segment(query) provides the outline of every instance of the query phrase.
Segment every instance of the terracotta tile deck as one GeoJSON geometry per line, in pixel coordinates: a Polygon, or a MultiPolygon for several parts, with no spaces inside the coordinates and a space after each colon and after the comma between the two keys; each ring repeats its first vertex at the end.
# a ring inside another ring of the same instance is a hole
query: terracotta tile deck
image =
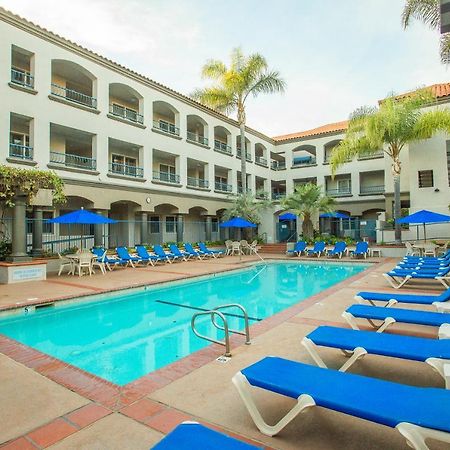
{"type": "MultiPolygon", "coordinates": [[[[394,259],[374,258],[369,262],[377,262],[371,268],[252,326],[252,346],[243,346],[243,337],[233,336],[233,358],[223,365],[215,360],[223,351],[223,347],[212,345],[122,387],[113,384],[0,335],[0,396],[2,403],[0,422],[15,420],[14,426],[6,434],[0,430],[0,450],[9,450],[50,448],[55,449],[85,448],[102,449],[148,448],[183,420],[195,420],[268,449],[383,449],[402,450],[407,448],[402,438],[392,430],[327,411],[315,410],[289,426],[278,437],[270,438],[259,433],[255,428],[230,382],[232,374],[267,354],[275,354],[307,362],[309,358],[300,345],[300,338],[320,324],[346,326],[341,316],[342,311],[354,302],[352,297],[360,290],[392,291],[380,274],[395,265],[394,259]],[[35,378],[45,385],[45,397],[26,389],[20,394],[10,392],[12,385],[30,386],[35,378]],[[30,411],[26,420],[17,422],[19,411],[30,411]],[[47,401],[47,413],[41,416],[37,412],[47,401]],[[10,381],[2,383],[2,373],[9,373],[10,381]],[[56,408],[51,405],[62,398],[62,407],[56,408]]],[[[228,257],[207,262],[197,261],[154,267],[116,270],[104,276],[100,274],[91,277],[51,276],[47,281],[0,286],[0,309],[4,310],[98,293],[236,269],[257,258],[228,257]]],[[[384,360],[368,355],[353,371],[414,384],[442,385],[441,380],[423,364],[384,360]]],[[[427,329],[397,324],[392,331],[434,337],[436,333],[427,329]]],[[[443,292],[438,284],[412,283],[404,292],[443,292]]],[[[289,406],[283,399],[269,400],[262,394],[261,401],[273,402],[272,415],[289,406]]],[[[342,357],[328,348],[324,353],[331,366],[338,365],[342,357]]],[[[266,255],[267,259],[278,259],[273,255],[266,255]]]]}

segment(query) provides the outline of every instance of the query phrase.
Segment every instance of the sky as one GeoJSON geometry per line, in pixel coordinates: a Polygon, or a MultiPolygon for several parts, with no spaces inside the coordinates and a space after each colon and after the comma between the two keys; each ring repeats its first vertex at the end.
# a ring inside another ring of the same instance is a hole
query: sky
{"type": "Polygon", "coordinates": [[[246,54],[257,52],[265,56],[271,69],[277,69],[288,85],[284,94],[265,95],[250,99],[247,108],[247,125],[271,136],[305,130],[328,123],[347,119],[351,112],[362,105],[374,105],[380,99],[392,92],[400,93],[422,86],[449,81],[450,70],[439,62],[439,34],[418,21],[405,31],[400,24],[404,0],[174,0],[0,0],[0,6],[173,89],[185,95],[207,84],[200,76],[201,67],[209,59],[228,61],[231,49],[240,45],[246,54]]]}

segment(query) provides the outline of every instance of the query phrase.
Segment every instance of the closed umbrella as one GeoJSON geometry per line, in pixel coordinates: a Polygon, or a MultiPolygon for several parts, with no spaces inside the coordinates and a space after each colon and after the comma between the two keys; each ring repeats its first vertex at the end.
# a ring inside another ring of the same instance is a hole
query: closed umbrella
{"type": "Polygon", "coordinates": [[[426,241],[426,224],[432,224],[450,222],[450,216],[433,212],[426,210],[422,210],[408,216],[398,219],[396,223],[406,223],[419,225],[422,224],[424,232],[424,240],[426,241]]]}
{"type": "MultiPolygon", "coordinates": [[[[48,223],[73,224],[108,224],[117,223],[117,221],[89,211],[82,208],[79,210],[73,211],[69,213],[47,220],[48,223]]],[[[83,248],[83,230],[82,228],[81,237],[81,248],[83,248]]]]}

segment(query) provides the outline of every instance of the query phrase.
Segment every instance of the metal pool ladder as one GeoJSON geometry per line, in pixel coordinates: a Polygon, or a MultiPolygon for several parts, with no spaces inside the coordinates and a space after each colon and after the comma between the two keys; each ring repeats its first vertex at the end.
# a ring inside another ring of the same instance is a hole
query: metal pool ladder
{"type": "Polygon", "coordinates": [[[230,344],[230,333],[246,336],[246,345],[250,345],[249,321],[246,309],[241,304],[226,304],[217,307],[211,310],[196,313],[192,316],[191,323],[191,327],[194,334],[200,338],[226,347],[224,356],[231,357],[230,344]],[[196,328],[195,323],[197,318],[206,315],[210,315],[212,324],[218,329],[224,331],[225,335],[225,340],[223,341],[217,340],[211,337],[200,334],[196,328]],[[245,326],[245,332],[229,328],[226,315],[230,315],[236,317],[244,318],[245,326]],[[230,309],[231,308],[237,308],[242,312],[242,316],[240,315],[223,313],[218,310],[230,309]],[[217,324],[217,318],[221,319],[223,325],[217,324]]]}

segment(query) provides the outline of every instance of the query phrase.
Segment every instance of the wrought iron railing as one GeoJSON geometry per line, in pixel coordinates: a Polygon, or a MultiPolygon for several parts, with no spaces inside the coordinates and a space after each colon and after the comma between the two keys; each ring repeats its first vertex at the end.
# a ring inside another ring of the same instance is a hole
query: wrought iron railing
{"type": "Polygon", "coordinates": [[[286,169],[286,165],[285,161],[281,161],[273,160],[271,162],[271,168],[274,170],[282,170],[286,169]]]}
{"type": "MultiPolygon", "coordinates": [[[[250,162],[252,161],[251,157],[251,153],[250,152],[246,152],[246,160],[250,162]]],[[[237,153],[236,153],[238,158],[241,158],[241,155],[242,153],[240,148],[237,148],[237,153]]]]}
{"type": "Polygon", "coordinates": [[[315,157],[305,157],[303,158],[295,158],[294,157],[292,166],[295,167],[308,166],[315,165],[317,162],[315,157]]]}
{"type": "Polygon", "coordinates": [[[286,193],[271,192],[273,193],[271,195],[273,200],[280,200],[286,197],[286,193]]]}
{"type": "Polygon", "coordinates": [[[96,170],[96,159],[88,157],[71,154],[56,152],[50,152],[50,163],[60,164],[69,167],[79,168],[87,170],[96,170]]]}
{"type": "Polygon", "coordinates": [[[9,152],[9,156],[12,157],[27,160],[33,160],[33,147],[18,144],[10,143],[9,152]]]}
{"type": "Polygon", "coordinates": [[[208,138],[198,135],[195,133],[188,131],[187,132],[187,140],[193,142],[199,143],[203,145],[208,145],[208,138]]]}
{"type": "Polygon", "coordinates": [[[214,140],[214,150],[223,153],[228,154],[232,154],[232,147],[220,141],[216,140],[214,140]]]}
{"type": "Polygon", "coordinates": [[[109,172],[113,174],[123,175],[138,178],[143,178],[144,171],[142,167],[140,167],[119,163],[113,162],[109,164],[109,172]]]}
{"type": "Polygon", "coordinates": [[[153,180],[155,180],[167,183],[175,184],[179,184],[180,182],[180,176],[176,174],[168,173],[170,172],[153,171],[153,180]]]}
{"type": "Polygon", "coordinates": [[[179,136],[180,135],[180,131],[178,127],[177,127],[173,124],[162,120],[158,120],[158,121],[154,120],[153,123],[153,128],[155,129],[171,135],[179,136]]]}
{"type": "Polygon", "coordinates": [[[11,69],[11,82],[15,84],[16,84],[30,88],[34,88],[34,76],[30,73],[26,71],[18,69],[12,68],[11,69]]]}
{"type": "Polygon", "coordinates": [[[377,185],[375,186],[360,186],[360,194],[383,194],[385,191],[385,186],[383,185],[377,185]]]}
{"type": "Polygon", "coordinates": [[[187,177],[187,185],[191,187],[203,188],[207,188],[209,187],[209,183],[208,180],[192,177],[187,177]]]}
{"type": "Polygon", "coordinates": [[[230,184],[219,182],[215,182],[215,189],[216,191],[225,192],[229,193],[232,192],[232,185],[230,184]]]}
{"type": "Polygon", "coordinates": [[[143,115],[140,114],[135,110],[119,105],[114,104],[110,104],[110,114],[132,122],[143,124],[144,119],[143,115]]]}
{"type": "Polygon", "coordinates": [[[374,153],[362,155],[358,156],[358,159],[361,160],[371,159],[384,157],[384,151],[382,150],[380,150],[374,153]]]}
{"type": "Polygon", "coordinates": [[[268,163],[267,159],[263,157],[259,156],[255,156],[255,162],[260,165],[267,167],[268,163]]]}
{"type": "MultiPolygon", "coordinates": [[[[243,189],[242,186],[238,186],[237,190],[239,194],[240,193],[243,193],[243,189]]],[[[253,191],[249,188],[246,188],[246,193],[249,194],[253,191]]]]}
{"type": "Polygon", "coordinates": [[[353,195],[350,188],[347,189],[327,189],[326,191],[326,195],[330,197],[337,197],[353,195]]]}
{"type": "Polygon", "coordinates": [[[63,98],[72,102],[84,105],[93,108],[97,108],[97,100],[96,98],[80,92],[52,83],[51,86],[51,93],[56,96],[63,98]]]}

